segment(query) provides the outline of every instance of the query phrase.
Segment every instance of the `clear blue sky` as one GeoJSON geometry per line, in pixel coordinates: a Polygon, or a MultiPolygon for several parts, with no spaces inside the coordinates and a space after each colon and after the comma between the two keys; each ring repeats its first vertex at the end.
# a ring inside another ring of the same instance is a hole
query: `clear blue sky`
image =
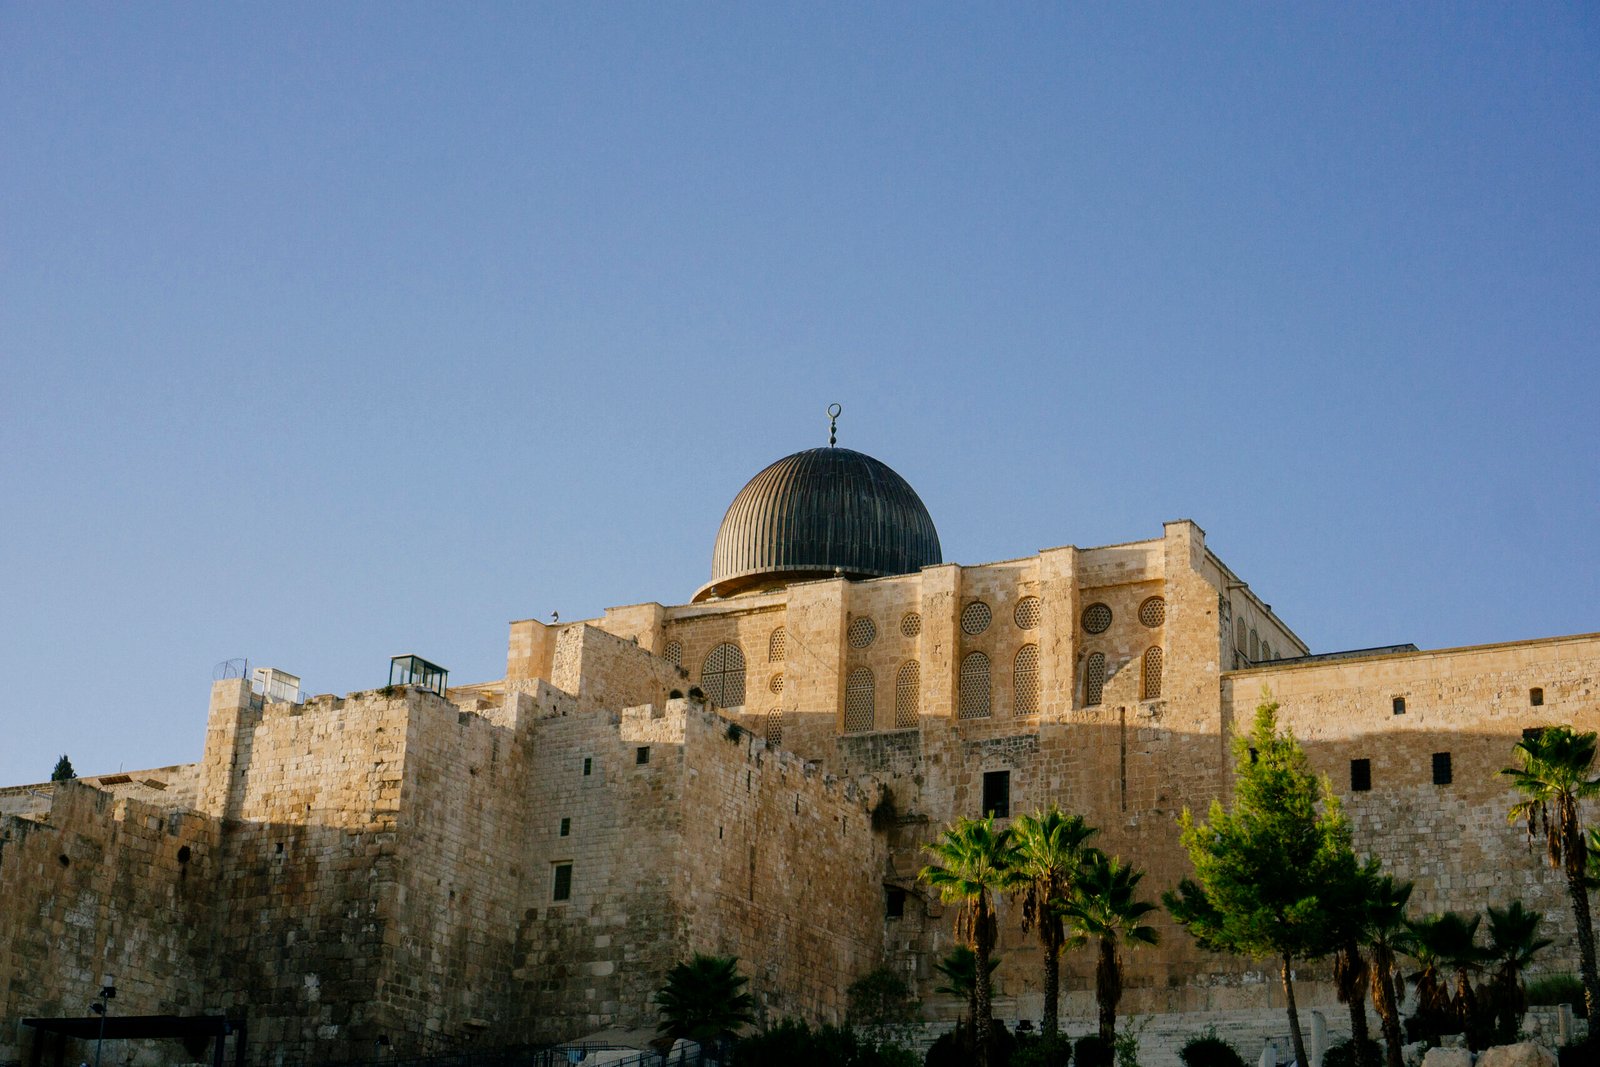
{"type": "Polygon", "coordinates": [[[911,480],[936,518],[948,560],[970,563],[1159,535],[1162,520],[1193,517],[1216,550],[1319,651],[1411,640],[1427,648],[1600,630],[1597,341],[1600,337],[1600,8],[1581,4],[1180,5],[6,4],[0,7],[0,783],[41,780],[64,751],[86,775],[198,759],[213,664],[240,655],[301,674],[314,693],[382,685],[391,653],[418,651],[470,682],[502,676],[508,620],[653,600],[682,603],[703,581],[721,512],[749,475],[780,455],[826,442],[825,406],[841,401],[840,443],[879,456],[911,480]]]}

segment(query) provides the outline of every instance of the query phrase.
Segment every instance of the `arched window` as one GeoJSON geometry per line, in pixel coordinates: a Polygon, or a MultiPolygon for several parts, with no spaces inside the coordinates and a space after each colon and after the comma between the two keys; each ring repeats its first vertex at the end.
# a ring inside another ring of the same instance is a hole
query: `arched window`
{"type": "Polygon", "coordinates": [[[783,728],[783,710],[774,708],[766,714],[765,729],[765,739],[768,745],[775,747],[781,745],[783,728]]]}
{"type": "Polygon", "coordinates": [[[724,708],[742,706],[745,701],[745,658],[740,647],[731,643],[723,643],[713,648],[704,661],[701,673],[701,685],[709,700],[724,708]]]}
{"type": "Polygon", "coordinates": [[[674,640],[668,642],[664,647],[662,655],[665,660],[675,666],[681,667],[682,663],[682,646],[680,642],[674,640]]]}
{"type": "Polygon", "coordinates": [[[1161,646],[1152,646],[1144,652],[1141,685],[1142,694],[1141,699],[1148,700],[1156,699],[1161,696],[1162,676],[1164,654],[1161,646]]]}
{"type": "Polygon", "coordinates": [[[785,660],[786,654],[786,631],[782,626],[773,630],[769,638],[768,657],[768,662],[781,662],[785,660]]]}
{"type": "Polygon", "coordinates": [[[895,728],[910,728],[918,725],[920,702],[920,663],[912,659],[901,666],[897,675],[895,695],[895,728]]]}
{"type": "Polygon", "coordinates": [[[972,652],[962,659],[959,672],[958,717],[962,719],[990,716],[990,661],[983,652],[972,652]]]}
{"type": "Polygon", "coordinates": [[[1252,663],[1260,661],[1260,649],[1257,631],[1253,627],[1249,634],[1249,646],[1247,654],[1252,663]]]}
{"type": "Polygon", "coordinates": [[[1096,652],[1089,655],[1085,668],[1084,705],[1094,706],[1101,704],[1106,671],[1106,661],[1103,653],[1096,652]]]}
{"type": "Polygon", "coordinates": [[[1015,656],[1013,673],[1014,711],[1017,715],[1034,714],[1038,712],[1039,698],[1038,672],[1039,654],[1038,646],[1034,644],[1025,644],[1015,656]]]}
{"type": "Polygon", "coordinates": [[[1241,653],[1245,653],[1248,647],[1246,622],[1242,616],[1237,616],[1235,620],[1235,637],[1236,649],[1241,653]]]}
{"type": "Polygon", "coordinates": [[[859,667],[850,671],[847,678],[845,699],[845,731],[849,733],[865,732],[873,729],[875,722],[875,690],[874,677],[870,668],[859,667]]]}

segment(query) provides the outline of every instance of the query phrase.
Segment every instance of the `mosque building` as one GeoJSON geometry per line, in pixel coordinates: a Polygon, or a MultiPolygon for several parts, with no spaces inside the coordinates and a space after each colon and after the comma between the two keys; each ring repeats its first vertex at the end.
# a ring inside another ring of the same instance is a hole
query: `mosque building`
{"type": "MultiPolygon", "coordinates": [[[[1210,546],[1194,521],[1168,521],[1143,539],[974,565],[944,562],[934,521],[913,488],[883,461],[833,444],[778,459],[737,493],[716,535],[709,580],[679,605],[633,604],[584,621],[512,622],[504,678],[457,686],[423,657],[398,657],[388,686],[344,695],[305,696],[283,671],[239,670],[214,682],[199,763],[0,790],[0,1063],[86,1059],[87,1008],[114,974],[113,1020],[167,1018],[188,1044],[145,1042],[140,1058],[186,1063],[212,1038],[247,1062],[278,1065],[508,1045],[655,1024],[653,997],[669,967],[695,951],[738,956],[764,1017],[840,1021],[849,982],[882,965],[904,974],[934,1015],[955,1016],[932,965],[953,945],[950,913],[917,878],[925,845],[960,816],[1010,818],[1054,803],[1099,827],[1098,846],[1143,868],[1150,899],[1190,872],[1178,841],[1178,814],[1230,795],[1231,739],[1267,692],[1342,799],[1358,846],[1416,885],[1414,912],[1521,901],[1544,912],[1558,939],[1545,968],[1575,971],[1572,919],[1559,873],[1546,870],[1505,815],[1513,799],[1498,771],[1525,729],[1558,722],[1600,729],[1600,633],[1426,652],[1409,645],[1318,655],[1210,546]]],[[[1266,1010],[1276,1005],[1276,975],[1259,963],[1208,954],[1163,916],[1160,946],[1129,954],[1123,1015],[1266,1010]]],[[[1010,1022],[1042,1015],[1038,948],[1004,899],[995,1013],[1010,1022]]],[[[1064,1021],[1092,1013],[1092,953],[1063,957],[1064,1021]]],[[[1308,968],[1303,1001],[1333,1004],[1325,975],[1308,968]]]]}

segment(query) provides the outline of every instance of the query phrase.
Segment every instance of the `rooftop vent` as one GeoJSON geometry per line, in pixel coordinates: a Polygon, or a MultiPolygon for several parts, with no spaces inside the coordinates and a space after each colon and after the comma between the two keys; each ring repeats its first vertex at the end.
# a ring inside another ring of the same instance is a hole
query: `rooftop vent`
{"type": "Polygon", "coordinates": [[[447,685],[448,670],[414,655],[407,654],[392,657],[389,678],[389,686],[415,686],[443,696],[447,685]]]}

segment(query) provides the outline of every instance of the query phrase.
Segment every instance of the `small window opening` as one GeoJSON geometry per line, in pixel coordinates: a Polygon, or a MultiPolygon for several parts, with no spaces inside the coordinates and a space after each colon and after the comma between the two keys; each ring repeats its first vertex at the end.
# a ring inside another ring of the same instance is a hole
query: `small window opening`
{"type": "Polygon", "coordinates": [[[192,854],[190,847],[186,845],[179,847],[177,854],[177,859],[180,864],[186,864],[190,861],[192,854]]]}
{"type": "Polygon", "coordinates": [[[571,900],[572,863],[555,864],[554,871],[552,900],[558,902],[571,900]]]}
{"type": "Polygon", "coordinates": [[[592,758],[586,757],[583,762],[583,776],[589,776],[592,774],[592,758]]]}
{"type": "Polygon", "coordinates": [[[1539,739],[1543,732],[1544,727],[1523,728],[1522,735],[1523,742],[1533,742],[1539,739]]]}
{"type": "Polygon", "coordinates": [[[559,836],[564,837],[570,836],[571,826],[571,819],[568,817],[560,819],[559,832],[559,836]]]}
{"type": "Polygon", "coordinates": [[[58,857],[58,862],[64,869],[70,865],[70,860],[68,856],[64,854],[60,854],[58,857]]]}
{"type": "Polygon", "coordinates": [[[984,815],[999,818],[1009,818],[1009,770],[985,772],[983,776],[983,791],[982,810],[984,815]]]}
{"type": "Polygon", "coordinates": [[[886,887],[885,914],[887,918],[899,919],[904,917],[906,897],[906,890],[896,887],[886,887]]]}
{"type": "Polygon", "coordinates": [[[1544,703],[1544,695],[1542,687],[1534,687],[1529,690],[1529,700],[1530,706],[1542,706],[1544,703]]]}
{"type": "Polygon", "coordinates": [[[1432,754],[1432,776],[1434,785],[1448,785],[1452,783],[1452,758],[1450,752],[1440,752],[1432,754]]]}
{"type": "Polygon", "coordinates": [[[1350,760],[1350,787],[1352,792],[1362,792],[1371,790],[1371,763],[1370,759],[1363,758],[1350,760]]]}
{"type": "Polygon", "coordinates": [[[275,854],[282,854],[284,850],[284,846],[282,842],[278,842],[275,846],[275,854]]]}
{"type": "Polygon", "coordinates": [[[1394,697],[1392,703],[1393,715],[1403,715],[1406,711],[1406,702],[1404,697],[1394,697]]]}
{"type": "Polygon", "coordinates": [[[636,749],[636,765],[644,765],[649,763],[650,759],[650,746],[641,746],[636,749]]]}

